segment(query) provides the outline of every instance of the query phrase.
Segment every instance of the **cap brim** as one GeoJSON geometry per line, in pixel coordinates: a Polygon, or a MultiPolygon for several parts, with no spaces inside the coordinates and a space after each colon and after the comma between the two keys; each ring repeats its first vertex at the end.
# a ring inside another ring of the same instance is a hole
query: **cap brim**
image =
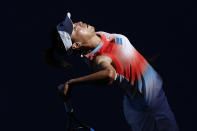
{"type": "Polygon", "coordinates": [[[70,16],[70,13],[67,13],[66,19],[57,25],[57,30],[60,31],[65,31],[71,36],[73,29],[73,23],[71,19],[70,18],[71,14],[70,16]]]}
{"type": "Polygon", "coordinates": [[[73,23],[71,19],[70,18],[70,13],[67,13],[66,19],[62,22],[57,25],[57,30],[62,40],[66,50],[67,51],[71,48],[72,44],[71,37],[73,29],[73,23]]]}

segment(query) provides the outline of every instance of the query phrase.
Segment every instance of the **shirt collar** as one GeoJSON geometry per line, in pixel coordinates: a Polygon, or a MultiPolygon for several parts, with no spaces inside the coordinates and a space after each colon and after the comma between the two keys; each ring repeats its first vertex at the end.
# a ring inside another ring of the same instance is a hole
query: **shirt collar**
{"type": "MultiPolygon", "coordinates": [[[[85,55],[84,56],[88,58],[99,50],[103,45],[102,39],[101,37],[101,41],[95,49],[94,49],[89,53],[85,55]]],[[[99,34],[98,33],[98,35],[99,35],[99,34]]]]}

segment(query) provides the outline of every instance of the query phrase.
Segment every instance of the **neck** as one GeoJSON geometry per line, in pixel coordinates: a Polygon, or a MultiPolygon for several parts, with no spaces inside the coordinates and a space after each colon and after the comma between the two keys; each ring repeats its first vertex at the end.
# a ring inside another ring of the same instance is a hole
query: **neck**
{"type": "Polygon", "coordinates": [[[89,45],[90,50],[92,50],[96,48],[101,42],[101,40],[100,36],[96,35],[94,36],[87,42],[89,45]]]}
{"type": "Polygon", "coordinates": [[[94,50],[101,42],[101,39],[99,35],[95,34],[94,36],[85,43],[82,45],[86,48],[84,48],[82,54],[87,54],[94,50]]]}

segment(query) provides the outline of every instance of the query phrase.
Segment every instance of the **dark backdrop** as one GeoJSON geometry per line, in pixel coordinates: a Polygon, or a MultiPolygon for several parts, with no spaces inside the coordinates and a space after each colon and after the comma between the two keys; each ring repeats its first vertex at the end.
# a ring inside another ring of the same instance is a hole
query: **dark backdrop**
{"type": "MultiPolygon", "coordinates": [[[[68,10],[72,15],[73,22],[83,21],[95,26],[97,31],[105,31],[111,33],[120,33],[126,35],[136,48],[146,59],[158,53],[161,55],[156,62],[156,69],[162,77],[164,82],[164,89],[168,98],[169,103],[175,115],[178,124],[181,130],[188,131],[197,129],[194,124],[195,119],[196,91],[194,68],[195,58],[195,43],[193,38],[196,34],[193,28],[196,23],[196,15],[194,11],[193,3],[189,1],[170,0],[164,1],[73,1],[62,0],[50,1],[26,1],[8,1],[1,4],[1,16],[3,16],[1,20],[2,41],[1,42],[1,66],[2,84],[0,93],[2,106],[1,107],[1,117],[2,121],[0,127],[2,131],[8,130],[33,131],[65,131],[65,127],[66,119],[63,105],[56,93],[56,86],[61,83],[64,83],[70,73],[64,70],[51,67],[45,64],[43,60],[43,52],[50,47],[49,34],[51,29],[64,19],[68,10]]],[[[85,86],[74,89],[72,101],[76,109],[76,113],[79,118],[99,131],[115,130],[120,131],[128,131],[127,125],[122,121],[123,117],[121,113],[121,94],[118,89],[111,87],[96,87],[85,86]]],[[[74,64],[75,71],[72,77],[88,74],[88,70],[84,64],[80,62],[81,60],[77,59],[74,64]]]]}

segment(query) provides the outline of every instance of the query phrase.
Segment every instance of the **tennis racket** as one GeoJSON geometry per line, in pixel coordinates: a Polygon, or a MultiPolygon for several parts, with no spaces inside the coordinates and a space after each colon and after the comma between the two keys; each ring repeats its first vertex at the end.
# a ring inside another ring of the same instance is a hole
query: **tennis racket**
{"type": "MultiPolygon", "coordinates": [[[[64,104],[65,110],[67,114],[67,130],[65,131],[95,131],[94,129],[89,126],[88,126],[77,119],[77,118],[74,114],[74,110],[71,104],[70,100],[66,99],[67,100],[63,99],[64,100],[64,104]]],[[[58,90],[60,91],[64,89],[64,84],[62,84],[58,86],[58,90]]]]}

